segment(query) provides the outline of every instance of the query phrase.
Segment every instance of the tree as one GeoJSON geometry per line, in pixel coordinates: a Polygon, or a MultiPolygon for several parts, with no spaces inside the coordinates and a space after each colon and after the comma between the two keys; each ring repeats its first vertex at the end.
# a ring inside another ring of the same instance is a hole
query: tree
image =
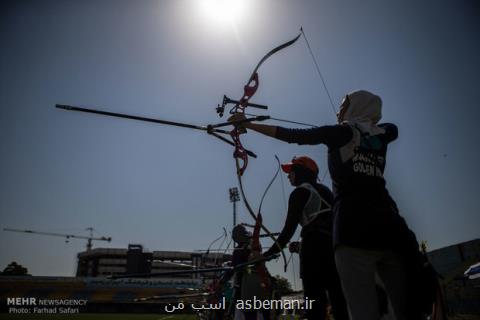
{"type": "Polygon", "coordinates": [[[29,273],[28,275],[28,269],[19,264],[18,264],[14,261],[13,261],[5,268],[1,274],[3,276],[11,276],[11,275],[15,276],[19,276],[30,275],[29,273]]]}
{"type": "Polygon", "coordinates": [[[276,289],[279,295],[281,296],[285,295],[290,294],[293,292],[291,285],[287,279],[278,275],[277,275],[274,277],[275,281],[276,289]]]}

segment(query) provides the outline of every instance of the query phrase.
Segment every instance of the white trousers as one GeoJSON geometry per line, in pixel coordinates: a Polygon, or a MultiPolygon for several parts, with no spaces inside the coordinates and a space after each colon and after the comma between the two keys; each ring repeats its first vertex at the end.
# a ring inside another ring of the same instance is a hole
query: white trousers
{"type": "Polygon", "coordinates": [[[387,294],[389,302],[389,313],[393,314],[397,320],[405,320],[407,307],[406,274],[404,263],[402,259],[396,254],[390,251],[370,250],[363,249],[345,246],[338,246],[335,250],[335,259],[337,268],[349,311],[351,320],[375,320],[380,319],[378,296],[375,284],[377,283],[384,288],[387,294]]]}

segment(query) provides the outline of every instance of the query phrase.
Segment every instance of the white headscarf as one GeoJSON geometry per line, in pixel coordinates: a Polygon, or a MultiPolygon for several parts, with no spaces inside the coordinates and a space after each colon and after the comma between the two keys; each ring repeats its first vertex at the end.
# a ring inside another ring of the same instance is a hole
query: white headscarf
{"type": "Polygon", "coordinates": [[[385,133],[384,129],[377,126],[377,124],[381,118],[381,110],[382,102],[380,97],[365,90],[359,90],[351,93],[347,94],[350,103],[344,115],[342,124],[347,124],[358,129],[358,130],[353,129],[353,136],[351,141],[339,149],[342,161],[342,162],[346,162],[354,156],[355,150],[361,143],[361,134],[376,135],[385,133]]]}
{"type": "Polygon", "coordinates": [[[377,124],[381,118],[381,113],[382,101],[380,97],[365,90],[360,90],[347,94],[350,104],[343,117],[344,123],[357,127],[361,131],[370,135],[385,134],[385,130],[377,126],[377,124]]]}

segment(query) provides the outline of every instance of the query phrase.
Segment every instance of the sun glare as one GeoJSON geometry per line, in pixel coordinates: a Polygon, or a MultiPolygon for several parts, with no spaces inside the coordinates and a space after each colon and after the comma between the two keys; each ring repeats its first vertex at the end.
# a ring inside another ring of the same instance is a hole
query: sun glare
{"type": "Polygon", "coordinates": [[[244,9],[244,0],[200,0],[200,6],[203,13],[210,22],[218,24],[222,24],[235,21],[240,19],[243,13],[244,9]]]}

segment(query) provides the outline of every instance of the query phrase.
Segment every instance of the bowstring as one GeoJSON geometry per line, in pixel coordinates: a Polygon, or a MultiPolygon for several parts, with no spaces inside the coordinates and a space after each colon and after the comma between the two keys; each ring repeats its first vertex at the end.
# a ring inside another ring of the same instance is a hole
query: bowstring
{"type": "Polygon", "coordinates": [[[215,256],[214,263],[214,265],[217,265],[218,253],[219,252],[220,252],[222,247],[226,240],[228,236],[227,232],[225,227],[223,227],[224,235],[223,233],[223,238],[217,250],[217,252],[215,256]]]}
{"type": "MultiPolygon", "coordinates": [[[[297,289],[296,278],[295,266],[294,261],[293,252],[291,252],[288,260],[287,261],[287,267],[290,263],[291,262],[292,263],[292,267],[291,269],[293,282],[295,290],[297,289]]],[[[283,200],[284,208],[285,212],[287,212],[288,208],[285,189],[283,177],[283,175],[280,175],[280,179],[281,183],[283,200]]],[[[300,235],[297,239],[298,242],[300,239],[300,235]]]]}
{"type": "MultiPolygon", "coordinates": [[[[330,105],[335,116],[336,116],[337,112],[332,99],[329,91],[324,77],[320,69],[319,65],[311,47],[308,39],[304,31],[303,27],[301,27],[300,30],[305,40],[306,45],[313,61],[316,68],[316,70],[322,82],[324,88],[327,94],[330,104],[330,105]]],[[[327,166],[323,175],[321,179],[318,179],[320,183],[324,180],[328,172],[328,164],[327,162],[327,166]]]]}
{"type": "Polygon", "coordinates": [[[334,104],[327,86],[326,83],[325,79],[321,71],[318,63],[314,55],[308,39],[303,29],[303,27],[302,26],[300,30],[306,42],[306,45],[309,51],[314,63],[316,67],[316,70],[322,82],[324,88],[326,92],[332,109],[335,115],[337,114],[334,104]]]}
{"type": "Polygon", "coordinates": [[[287,205],[286,194],[284,184],[283,178],[283,174],[281,174],[280,176],[281,182],[282,192],[283,198],[284,210],[286,213],[288,209],[287,205]]]}

